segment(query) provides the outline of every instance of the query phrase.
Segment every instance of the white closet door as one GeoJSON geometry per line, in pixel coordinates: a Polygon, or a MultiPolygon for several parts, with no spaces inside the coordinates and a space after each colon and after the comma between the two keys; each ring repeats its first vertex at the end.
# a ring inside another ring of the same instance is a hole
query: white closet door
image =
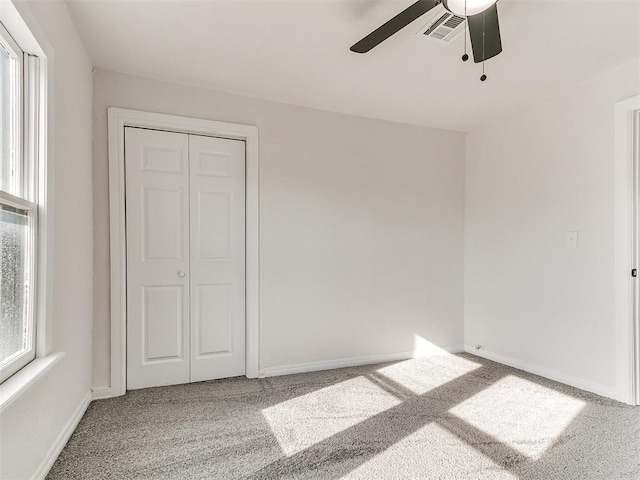
{"type": "Polygon", "coordinates": [[[198,381],[244,375],[245,371],[245,145],[243,141],[191,135],[189,139],[190,163],[190,226],[191,274],[190,278],[191,296],[191,381],[198,381]]]}
{"type": "Polygon", "coordinates": [[[188,135],[134,128],[125,128],[126,185],[127,271],[127,388],[132,389],[190,382],[189,322],[189,182],[188,135]]]}

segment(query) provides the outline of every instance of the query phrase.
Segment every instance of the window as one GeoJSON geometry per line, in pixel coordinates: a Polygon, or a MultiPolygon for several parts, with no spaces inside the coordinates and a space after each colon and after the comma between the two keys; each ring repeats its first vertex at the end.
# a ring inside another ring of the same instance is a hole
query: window
{"type": "Polygon", "coordinates": [[[35,358],[35,307],[37,220],[37,133],[37,57],[25,55],[3,26],[0,24],[0,275],[0,383],[35,358]]]}

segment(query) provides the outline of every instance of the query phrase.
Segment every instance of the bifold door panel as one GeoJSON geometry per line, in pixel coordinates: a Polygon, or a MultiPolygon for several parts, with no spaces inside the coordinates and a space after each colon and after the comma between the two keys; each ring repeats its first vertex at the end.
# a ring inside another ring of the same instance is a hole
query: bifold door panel
{"type": "Polygon", "coordinates": [[[244,142],[233,140],[135,128],[125,128],[127,261],[127,389],[133,389],[242,375],[245,371],[245,311],[244,285],[245,241],[244,142]]]}
{"type": "Polygon", "coordinates": [[[189,148],[187,135],[141,129],[127,128],[125,137],[127,252],[127,387],[133,388],[189,382],[190,363],[189,346],[189,178],[189,148]]]}
{"type": "Polygon", "coordinates": [[[191,294],[191,381],[197,381],[243,375],[245,371],[245,287],[244,283],[245,261],[245,181],[244,142],[232,140],[200,136],[189,136],[190,165],[190,240],[191,262],[190,288],[191,294]]]}

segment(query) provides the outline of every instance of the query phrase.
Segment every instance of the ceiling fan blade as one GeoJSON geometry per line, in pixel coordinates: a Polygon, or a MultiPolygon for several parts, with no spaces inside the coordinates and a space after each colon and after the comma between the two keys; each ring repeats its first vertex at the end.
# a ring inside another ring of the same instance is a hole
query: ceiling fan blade
{"type": "Polygon", "coordinates": [[[502,52],[502,47],[498,17],[497,4],[495,4],[486,10],[478,14],[467,17],[470,38],[473,50],[474,62],[479,63],[495,56],[502,52]]]}
{"type": "Polygon", "coordinates": [[[412,22],[432,9],[442,1],[440,0],[419,0],[401,12],[355,44],[349,49],[356,53],[365,53],[367,52],[412,22]]]}

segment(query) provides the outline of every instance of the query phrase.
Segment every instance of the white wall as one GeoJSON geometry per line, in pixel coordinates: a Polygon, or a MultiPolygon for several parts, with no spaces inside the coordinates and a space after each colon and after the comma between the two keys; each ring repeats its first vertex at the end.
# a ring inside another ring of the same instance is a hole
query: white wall
{"type": "Polygon", "coordinates": [[[640,64],[632,63],[608,72],[593,80],[470,134],[467,141],[465,227],[465,344],[483,346],[479,354],[503,356],[502,360],[512,360],[605,395],[614,396],[616,358],[613,275],[614,261],[614,104],[640,92],[640,64]],[[566,231],[579,231],[578,248],[573,250],[565,248],[566,231]]]}
{"type": "MultiPolygon", "coordinates": [[[[53,316],[46,320],[52,323],[51,347],[53,352],[65,352],[66,356],[3,411],[0,417],[0,479],[26,479],[31,477],[50,451],[61,432],[88,395],[91,382],[92,252],[93,237],[92,228],[91,100],[92,83],[90,63],[63,2],[28,2],[27,7],[53,49],[52,81],[48,136],[52,146],[49,164],[53,169],[55,214],[54,223],[54,295],[53,316]]],[[[20,10],[25,10],[25,5],[19,5],[20,10]]]]}
{"type": "Polygon", "coordinates": [[[99,387],[109,385],[109,297],[107,107],[111,106],[255,125],[260,129],[260,368],[353,357],[413,351],[416,334],[441,347],[463,344],[463,198],[465,139],[463,134],[355,117],[177,85],[97,69],[94,75],[94,199],[95,235],[94,384],[99,387]]]}

